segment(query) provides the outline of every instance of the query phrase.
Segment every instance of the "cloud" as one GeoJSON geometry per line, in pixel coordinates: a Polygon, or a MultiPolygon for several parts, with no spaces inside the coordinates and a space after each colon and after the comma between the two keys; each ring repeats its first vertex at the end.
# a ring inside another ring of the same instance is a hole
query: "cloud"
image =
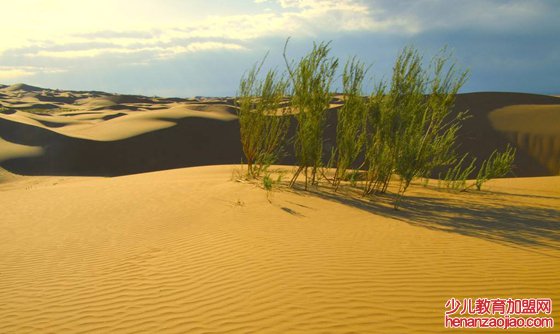
{"type": "Polygon", "coordinates": [[[11,81],[15,79],[23,78],[45,73],[46,74],[61,73],[66,71],[62,69],[27,66],[16,66],[12,67],[8,66],[0,66],[0,80],[4,80],[11,81]]]}
{"type": "Polygon", "coordinates": [[[550,27],[542,24],[548,22],[556,22],[555,26],[560,27],[560,21],[552,18],[560,16],[560,7],[549,1],[536,1],[525,2],[521,1],[491,0],[452,1],[432,0],[400,1],[384,0],[375,0],[371,7],[375,17],[399,18],[408,22],[410,26],[414,26],[415,34],[436,30],[442,31],[449,30],[469,30],[491,32],[520,32],[550,27]]]}
{"type": "Polygon", "coordinates": [[[123,53],[135,53],[139,46],[147,48],[164,48],[170,45],[180,47],[190,40],[201,39],[205,42],[213,42],[217,39],[223,39],[234,44],[247,41],[274,36],[313,37],[331,33],[385,33],[405,35],[416,35],[433,30],[451,29],[517,31],[538,25],[543,16],[560,15],[560,9],[548,2],[538,1],[526,2],[494,1],[490,0],[454,1],[421,0],[415,1],[371,0],[245,0],[249,3],[244,5],[240,2],[223,6],[224,10],[220,12],[204,11],[205,1],[191,1],[183,3],[170,0],[138,0],[132,8],[125,0],[106,0],[86,1],[60,0],[48,2],[37,0],[21,0],[3,5],[3,24],[11,29],[0,29],[0,54],[10,50],[36,48],[35,54],[47,57],[94,57],[106,54],[123,53]],[[53,53],[50,49],[62,45],[74,45],[94,42],[111,44],[119,47],[86,51],[78,50],[68,50],[64,53],[53,53]],[[111,30],[107,30],[107,22],[111,22],[111,30]]]}
{"type": "Polygon", "coordinates": [[[25,56],[30,57],[65,58],[65,59],[82,58],[92,58],[104,55],[120,55],[146,53],[150,54],[153,59],[159,58],[159,59],[171,57],[181,54],[207,51],[224,50],[234,50],[238,51],[246,49],[241,45],[233,43],[211,42],[195,42],[184,45],[152,46],[150,47],[137,47],[131,48],[114,46],[101,48],[96,47],[92,48],[81,48],[77,49],[61,50],[57,49],[53,50],[38,50],[40,51],[25,54],[25,56]]]}
{"type": "MultiPolygon", "coordinates": [[[[269,36],[316,36],[324,32],[351,31],[379,31],[391,29],[407,29],[406,22],[393,18],[385,19],[372,17],[369,7],[361,2],[353,0],[334,1],[330,0],[289,0],[267,1],[272,5],[276,6],[276,10],[267,11],[262,8],[254,13],[236,13],[217,15],[202,15],[193,18],[183,17],[177,14],[167,20],[155,16],[147,16],[148,12],[141,11],[136,15],[122,15],[121,1],[111,1],[100,0],[99,6],[92,6],[90,1],[85,2],[84,8],[68,1],[56,1],[54,8],[46,7],[44,2],[36,1],[26,1],[31,4],[24,8],[17,4],[11,4],[3,8],[6,25],[12,29],[0,31],[0,38],[4,41],[0,46],[0,53],[11,50],[35,48],[34,56],[69,58],[96,57],[104,54],[125,53],[134,53],[143,48],[164,48],[169,45],[176,47],[183,47],[186,40],[201,39],[208,43],[215,43],[215,39],[226,39],[239,46],[236,42],[252,40],[269,36]],[[75,45],[92,42],[118,45],[118,47],[86,50],[79,49],[57,52],[49,50],[62,45],[75,45]],[[113,30],[106,30],[106,22],[112,22],[113,30]],[[27,17],[17,18],[23,10],[27,13],[27,17]],[[102,5],[106,6],[102,12],[99,11],[102,5]],[[46,12],[37,12],[43,8],[46,12]],[[61,10],[55,14],[54,9],[61,10]],[[49,15],[53,16],[46,20],[49,15]]],[[[212,44],[212,48],[202,47],[186,47],[192,52],[222,49],[212,44]]],[[[157,1],[138,1],[138,8],[150,9],[157,1]]],[[[242,48],[229,45],[221,45],[229,50],[241,50],[242,48]]],[[[161,7],[165,7],[166,1],[162,1],[161,7]]]]}
{"type": "MultiPolygon", "coordinates": [[[[132,6],[128,0],[18,0],[2,4],[2,22],[6,29],[0,29],[0,78],[41,78],[42,82],[49,82],[47,68],[59,68],[67,71],[68,75],[52,76],[54,84],[81,84],[86,76],[96,85],[106,80],[129,88],[139,84],[135,78],[147,74],[146,82],[161,80],[161,71],[169,70],[168,75],[180,75],[180,67],[189,72],[189,77],[208,81],[207,87],[214,89],[220,85],[237,83],[234,77],[270,49],[272,66],[282,66],[281,53],[282,41],[291,36],[290,54],[295,57],[307,50],[312,41],[332,40],[333,54],[342,57],[355,54],[367,61],[374,61],[382,76],[389,74],[397,50],[407,44],[414,44],[429,54],[444,45],[454,48],[466,67],[472,67],[473,81],[477,86],[493,87],[492,75],[503,77],[500,82],[507,82],[506,76],[521,69],[533,69],[543,87],[559,81],[551,76],[558,69],[557,60],[560,53],[560,7],[553,1],[461,0],[417,0],[413,1],[373,0],[244,0],[225,2],[216,2],[204,0],[136,0],[132,6]],[[219,61],[223,66],[218,74],[215,66],[219,61]],[[115,76],[119,70],[125,73],[116,81],[115,76]],[[134,67],[143,64],[142,72],[134,67]],[[205,74],[193,75],[198,69],[205,74]]],[[[201,90],[201,83],[181,82],[201,90]]],[[[511,87],[522,85],[510,79],[511,87]]]]}
{"type": "Polygon", "coordinates": [[[35,75],[36,73],[32,71],[24,69],[16,68],[0,68],[0,80],[12,80],[12,79],[25,77],[35,75]]]}
{"type": "Polygon", "coordinates": [[[93,6],[87,0],[83,8],[64,0],[56,1],[53,7],[46,7],[44,2],[28,0],[26,20],[13,20],[24,9],[18,4],[11,4],[6,7],[7,23],[13,25],[10,34],[0,30],[0,38],[5,37],[0,46],[0,62],[4,54],[20,66],[22,58],[29,65],[53,61],[68,68],[77,63],[60,64],[60,60],[98,59],[113,59],[113,66],[136,64],[146,65],[152,62],[163,61],[188,54],[219,51],[242,52],[252,49],[251,41],[274,36],[305,36],[316,37],[326,32],[382,30],[399,23],[395,21],[372,20],[367,6],[357,1],[351,0],[334,1],[330,0],[276,1],[267,1],[266,6],[276,6],[274,10],[261,10],[248,14],[249,10],[219,15],[205,13],[188,20],[171,12],[166,20],[148,15],[151,11],[168,8],[163,0],[161,7],[153,8],[154,1],[139,1],[135,10],[144,9],[137,16],[120,14],[119,5],[123,2],[99,0],[105,7],[101,13],[98,6],[93,6]],[[39,29],[25,22],[43,22],[48,15],[54,16],[39,29]],[[109,31],[105,22],[116,22],[109,31]],[[138,25],[137,18],[143,18],[142,24],[138,25]],[[67,14],[59,20],[56,15],[67,14]],[[39,8],[45,11],[37,16],[39,8]],[[85,10],[91,12],[84,17],[85,10]]]}

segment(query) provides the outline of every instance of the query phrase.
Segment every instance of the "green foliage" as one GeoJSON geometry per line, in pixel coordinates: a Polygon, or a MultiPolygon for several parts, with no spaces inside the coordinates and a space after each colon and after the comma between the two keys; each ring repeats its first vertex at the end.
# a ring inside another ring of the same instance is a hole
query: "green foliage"
{"type": "Polygon", "coordinates": [[[453,65],[447,66],[449,56],[443,52],[435,56],[432,62],[432,74],[422,67],[423,60],[417,50],[407,47],[401,52],[395,63],[389,92],[385,93],[386,85],[382,82],[370,97],[368,144],[366,151],[366,160],[368,168],[368,177],[364,191],[366,195],[373,192],[386,192],[392,174],[396,173],[401,180],[395,205],[397,209],[402,197],[414,178],[430,174],[435,167],[450,165],[455,159],[454,146],[460,123],[465,117],[465,113],[451,114],[455,95],[466,79],[466,72],[457,73],[453,65]]]}
{"type": "Polygon", "coordinates": [[[262,183],[262,187],[266,190],[266,195],[267,199],[271,204],[271,197],[270,199],[272,189],[282,182],[282,180],[284,172],[280,170],[281,171],[274,171],[274,173],[278,173],[277,174],[276,178],[273,178],[273,173],[267,168],[269,167],[265,167],[263,171],[262,183]]]}
{"type": "Polygon", "coordinates": [[[392,88],[389,94],[392,106],[398,110],[400,125],[397,132],[401,136],[396,140],[395,171],[401,178],[401,184],[395,205],[397,209],[401,198],[413,179],[420,175],[429,175],[434,167],[449,165],[455,158],[454,146],[457,134],[465,115],[461,113],[453,115],[452,110],[456,94],[465,81],[467,72],[457,73],[453,65],[446,67],[449,57],[443,53],[436,56],[433,60],[433,73],[431,77],[421,66],[422,58],[415,49],[405,48],[397,60],[394,70],[392,88]]]}
{"type": "Polygon", "coordinates": [[[338,60],[329,56],[330,48],[328,43],[315,44],[311,51],[297,62],[289,61],[286,54],[287,40],[284,49],[284,57],[292,86],[291,106],[297,121],[297,125],[294,146],[295,154],[299,167],[290,184],[292,187],[303,170],[305,177],[305,187],[316,182],[317,170],[322,165],[323,147],[323,135],[326,119],[326,113],[332,98],[331,87],[338,64],[338,60]],[[311,168],[311,181],[309,181],[308,169],[311,168]]]}
{"type": "Polygon", "coordinates": [[[472,173],[475,169],[476,158],[472,159],[470,164],[464,168],[462,167],[464,162],[468,155],[467,153],[453,166],[448,169],[443,178],[443,182],[447,189],[458,191],[462,191],[467,189],[466,182],[467,179],[472,173]]]}
{"type": "Polygon", "coordinates": [[[332,155],[336,158],[336,169],[333,183],[336,189],[344,177],[348,168],[354,163],[364,147],[366,137],[367,115],[367,101],[364,99],[362,86],[367,70],[363,64],[355,58],[350,58],[346,64],[342,76],[344,104],[338,112],[338,119],[336,131],[336,148],[332,155]]]}
{"type": "Polygon", "coordinates": [[[515,159],[516,150],[508,144],[507,148],[504,152],[500,152],[495,149],[488,159],[483,162],[481,167],[477,175],[475,183],[476,188],[480,191],[483,184],[489,180],[493,178],[497,178],[506,176],[512,172],[513,167],[513,163],[515,159]]]}
{"type": "Polygon", "coordinates": [[[248,177],[258,177],[264,166],[269,166],[277,161],[289,126],[289,118],[286,114],[286,110],[282,106],[282,99],[284,98],[288,82],[281,77],[273,70],[268,71],[264,79],[258,77],[265,59],[259,64],[255,64],[251,70],[241,79],[237,98],[238,114],[240,126],[240,134],[243,151],[248,164],[248,177]]]}
{"type": "Polygon", "coordinates": [[[265,190],[270,191],[271,191],[273,186],[274,182],[270,175],[271,174],[266,173],[263,177],[263,186],[265,190]]]}
{"type": "MultiPolygon", "coordinates": [[[[430,66],[426,68],[422,57],[416,49],[407,46],[397,57],[390,82],[379,81],[369,96],[364,98],[363,85],[367,70],[362,62],[353,57],[347,61],[341,74],[344,103],[337,115],[336,143],[326,167],[336,167],[332,183],[336,189],[344,179],[356,186],[358,180],[363,180],[364,195],[386,192],[393,175],[399,175],[400,184],[394,206],[397,209],[408,187],[415,178],[422,177],[427,178],[437,168],[448,168],[443,180],[449,189],[466,189],[466,178],[474,171],[475,159],[464,169],[465,155],[459,161],[455,152],[457,133],[467,113],[452,113],[456,94],[465,82],[468,73],[456,69],[445,49],[433,58],[430,66]],[[360,155],[364,155],[364,163],[356,170],[351,169],[360,155]]],[[[323,163],[323,138],[326,125],[326,114],[333,96],[331,89],[339,63],[337,59],[329,56],[330,43],[314,44],[313,49],[298,61],[288,60],[286,53],[288,39],[283,49],[289,84],[270,71],[263,82],[257,79],[262,64],[256,65],[241,81],[238,100],[243,148],[252,177],[264,170],[263,187],[269,191],[274,183],[265,169],[278,155],[278,149],[285,138],[287,123],[271,123],[267,119],[283,117],[270,117],[272,110],[278,110],[289,85],[289,107],[297,123],[293,143],[298,169],[289,183],[292,187],[302,172],[305,177],[305,188],[318,182],[318,172],[327,178],[323,163]],[[253,163],[262,164],[259,168],[251,167],[253,163]]],[[[509,150],[503,154],[496,153],[484,164],[479,174],[481,181],[511,171],[512,154],[509,150]]]]}
{"type": "Polygon", "coordinates": [[[352,170],[347,172],[346,172],[343,179],[345,180],[343,181],[347,181],[351,184],[350,185],[354,187],[357,186],[359,180],[362,180],[363,174],[361,171],[357,170],[352,170]]]}
{"type": "Polygon", "coordinates": [[[391,108],[388,108],[387,99],[385,95],[386,83],[380,82],[371,94],[368,102],[367,125],[367,135],[365,153],[365,164],[367,168],[367,175],[364,187],[364,195],[385,192],[394,169],[393,149],[392,144],[395,142],[393,120],[395,114],[391,108]]]}

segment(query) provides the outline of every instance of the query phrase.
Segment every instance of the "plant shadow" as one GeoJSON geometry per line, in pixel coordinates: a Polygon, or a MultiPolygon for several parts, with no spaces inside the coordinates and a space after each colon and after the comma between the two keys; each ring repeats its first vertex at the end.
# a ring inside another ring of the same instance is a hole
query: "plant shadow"
{"type": "MultiPolygon", "coordinates": [[[[435,191],[418,191],[411,195],[407,195],[399,210],[393,210],[394,194],[379,195],[371,197],[362,197],[358,190],[346,190],[342,192],[334,192],[329,189],[320,187],[308,190],[307,195],[318,197],[357,208],[373,214],[405,222],[412,225],[434,230],[474,237],[510,246],[527,248],[537,246],[542,249],[560,250],[560,210],[553,207],[560,207],[560,198],[550,197],[543,197],[549,201],[557,201],[558,205],[554,204],[544,206],[522,204],[524,195],[515,194],[517,201],[513,202],[507,199],[511,194],[494,192],[450,194],[440,195],[435,191]]],[[[301,194],[305,196],[305,192],[294,190],[301,194]]],[[[527,199],[536,197],[527,194],[527,199]]]]}

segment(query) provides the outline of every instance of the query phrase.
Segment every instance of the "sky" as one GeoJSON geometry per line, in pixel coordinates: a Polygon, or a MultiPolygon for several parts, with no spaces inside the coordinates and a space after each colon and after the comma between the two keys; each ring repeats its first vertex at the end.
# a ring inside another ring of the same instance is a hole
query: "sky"
{"type": "Polygon", "coordinates": [[[560,0],[537,1],[443,0],[240,0],[227,1],[206,0],[20,0],[2,2],[0,38],[0,84],[24,83],[49,88],[80,90],[97,90],[115,93],[186,97],[195,96],[235,96],[240,76],[268,52],[266,67],[284,69],[282,54],[285,41],[289,37],[288,56],[295,60],[310,50],[314,42],[331,41],[331,54],[343,60],[355,56],[370,65],[371,80],[389,79],[394,59],[404,46],[414,46],[428,59],[444,46],[453,52],[455,64],[471,74],[461,92],[486,91],[513,91],[560,95],[560,0]]]}

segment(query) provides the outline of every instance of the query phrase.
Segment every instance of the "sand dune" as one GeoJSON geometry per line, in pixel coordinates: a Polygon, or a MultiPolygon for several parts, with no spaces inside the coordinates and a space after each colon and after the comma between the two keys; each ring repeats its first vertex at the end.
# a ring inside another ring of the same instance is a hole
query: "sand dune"
{"type": "Polygon", "coordinates": [[[3,90],[9,92],[18,91],[31,92],[44,90],[42,88],[24,84],[22,83],[17,83],[19,84],[14,84],[9,86],[1,85],[4,87],[0,87],[3,90]]]}
{"type": "Polygon", "coordinates": [[[97,92],[68,92],[32,89],[25,85],[13,85],[1,90],[5,95],[2,101],[5,109],[0,115],[0,135],[3,140],[12,144],[0,157],[0,164],[12,172],[31,175],[120,175],[187,166],[240,162],[241,151],[234,107],[222,101],[206,101],[202,104],[199,100],[150,98],[128,95],[114,95],[97,92]],[[29,154],[27,147],[39,147],[41,154],[29,154]],[[28,94],[26,103],[21,105],[21,93],[28,94]],[[35,103],[28,103],[32,97],[35,103]]]}
{"type": "MultiPolygon", "coordinates": [[[[444,304],[449,297],[544,297],[560,299],[560,237],[558,226],[560,215],[560,177],[491,181],[488,189],[496,192],[449,194],[414,185],[405,210],[396,214],[382,198],[371,202],[343,197],[326,192],[308,194],[283,190],[272,191],[269,202],[264,191],[255,185],[231,181],[234,166],[216,166],[165,171],[113,178],[26,177],[0,186],[0,200],[4,207],[0,228],[0,332],[11,333],[43,332],[180,333],[447,333],[443,325],[444,304]]],[[[554,317],[558,319],[558,308],[554,308],[554,317]]]]}
{"type": "MultiPolygon", "coordinates": [[[[0,115],[0,137],[16,145],[26,146],[40,146],[42,154],[30,156],[11,150],[0,158],[0,166],[16,173],[30,175],[119,175],[181,167],[215,164],[238,163],[242,157],[235,109],[232,99],[207,98],[189,99],[147,97],[131,95],[117,95],[99,92],[57,91],[19,84],[0,88],[0,99],[4,110],[0,115]]],[[[456,110],[469,110],[472,117],[465,122],[459,138],[459,152],[469,152],[481,161],[487,158],[494,149],[504,149],[509,142],[518,147],[515,173],[519,176],[534,176],[557,175],[559,171],[560,152],[556,143],[560,139],[558,117],[560,99],[552,96],[514,93],[472,93],[458,95],[456,110]],[[511,131],[508,124],[510,119],[517,119],[515,129],[511,131]],[[533,106],[523,109],[524,116],[520,116],[519,111],[524,106],[533,106]],[[521,119],[540,119],[526,122],[521,119]]],[[[325,152],[335,145],[336,111],[341,105],[341,96],[337,96],[331,104],[325,136],[325,152]]],[[[280,163],[290,164],[294,162],[293,154],[288,147],[286,156],[280,163]]]]}
{"type": "Polygon", "coordinates": [[[553,105],[514,105],[494,110],[489,115],[490,120],[494,128],[506,135],[510,141],[514,143],[521,149],[527,152],[532,156],[538,159],[538,161],[554,174],[560,174],[560,104],[553,105]]]}
{"type": "MultiPolygon", "coordinates": [[[[468,110],[472,117],[466,120],[459,134],[459,140],[461,145],[458,150],[462,153],[469,152],[481,161],[489,156],[494,149],[504,149],[508,143],[518,148],[515,163],[515,175],[520,176],[535,176],[558,175],[558,170],[550,169],[544,161],[559,161],[560,157],[556,151],[548,151],[546,156],[539,156],[538,151],[530,149],[526,145],[521,145],[508,134],[504,132],[491,116],[493,111],[508,107],[518,109],[520,105],[549,106],[560,105],[560,98],[542,95],[518,93],[499,93],[486,92],[480,93],[459,94],[457,98],[456,110],[468,110]]],[[[547,121],[531,124],[531,134],[538,136],[548,136],[549,131],[548,126],[543,124],[547,121]],[[541,129],[540,125],[546,127],[541,129]]],[[[547,114],[551,117],[550,126],[557,124],[557,115],[547,114]]],[[[501,124],[509,123],[507,114],[501,113],[501,124]]],[[[523,133],[525,124],[519,123],[517,131],[523,133]]],[[[552,136],[559,137],[559,132],[552,136]]]]}

